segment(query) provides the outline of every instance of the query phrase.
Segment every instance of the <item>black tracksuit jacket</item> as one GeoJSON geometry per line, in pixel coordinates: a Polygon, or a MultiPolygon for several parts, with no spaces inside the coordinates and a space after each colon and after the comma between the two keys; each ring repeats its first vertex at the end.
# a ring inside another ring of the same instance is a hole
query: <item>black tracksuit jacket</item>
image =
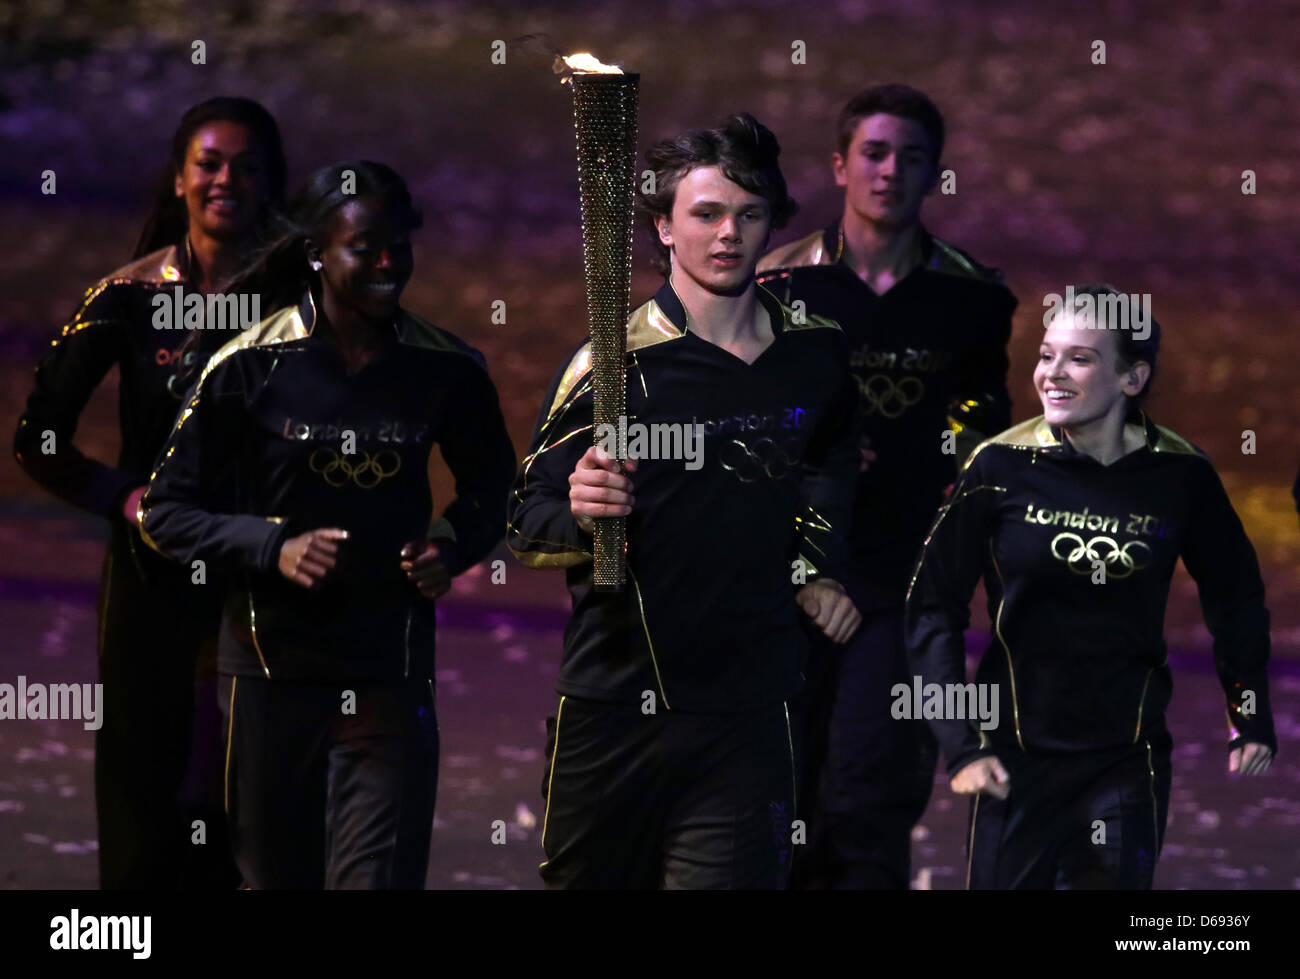
{"type": "Polygon", "coordinates": [[[788,699],[798,690],[807,642],[795,596],[799,558],[810,582],[819,574],[841,580],[846,567],[845,531],[857,454],[855,400],[841,333],[835,324],[819,317],[798,318],[761,287],[757,296],[770,315],[775,337],[752,365],[689,331],[686,310],[669,284],[633,313],[628,321],[626,390],[628,423],[700,425],[704,442],[701,468],[690,471],[682,460],[642,459],[632,477],[636,502],[627,520],[628,585],[624,595],[596,592],[592,583],[591,538],[580,530],[570,510],[568,478],[593,440],[593,399],[589,343],[584,343],[556,377],[547,394],[509,505],[508,544],[523,563],[536,567],[565,567],[573,603],[557,689],[562,694],[610,702],[640,702],[648,689],[670,710],[723,713],[765,707],[788,699]]]}
{"type": "MultiPolygon", "coordinates": [[[[154,461],[167,438],[184,393],[176,386],[178,352],[187,335],[186,331],[154,329],[154,297],[187,285],[187,251],[171,245],[122,267],[87,290],[80,306],[36,369],[35,385],[16,429],[13,452],[27,475],[67,503],[111,520],[110,563],[120,571],[129,567],[142,584],[185,585],[189,580],[189,572],[141,546],[139,534],[121,515],[121,506],[132,489],[146,483],[154,461]],[[79,416],[98,384],[115,364],[120,372],[118,404],[121,440],[116,466],[85,457],[73,443],[79,416]],[[46,452],[46,431],[54,434],[53,451],[46,452]]],[[[204,607],[214,614],[217,606],[201,593],[192,594],[197,616],[204,607]]]]}
{"type": "Polygon", "coordinates": [[[505,499],[516,464],[496,394],[480,355],[452,335],[402,310],[395,320],[397,341],[350,375],[332,343],[313,333],[316,306],[308,294],[299,306],[278,311],[218,351],[209,362],[178,417],[142,502],[146,541],[188,566],[197,559],[244,572],[227,595],[218,656],[223,673],[301,680],[432,678],[434,604],[420,597],[399,567],[402,543],[435,538],[453,575],[482,560],[501,537],[505,499]],[[349,530],[335,574],[311,591],[285,579],[277,568],[280,547],[291,536],[326,526],[349,530]],[[433,503],[427,473],[430,450],[436,441],[456,480],[456,496],[436,523],[431,521],[433,503]]]}
{"type": "Polygon", "coordinates": [[[835,320],[845,332],[850,367],[860,393],[864,434],[878,457],[857,478],[851,544],[855,591],[866,612],[875,607],[900,606],[920,543],[961,462],[979,442],[1011,425],[1011,402],[1006,386],[1008,363],[1006,352],[1016,300],[998,273],[921,229],[921,263],[883,295],[877,295],[843,260],[842,224],[838,223],[774,251],[761,260],[759,281],[787,304],[803,303],[807,312],[835,320]],[[944,431],[956,433],[945,448],[944,431]]]}
{"type": "Polygon", "coordinates": [[[976,682],[999,684],[1000,724],[988,732],[961,718],[931,719],[951,775],[976,758],[1005,749],[1063,753],[1113,748],[1165,733],[1164,715],[1173,687],[1162,630],[1171,578],[1179,557],[1196,581],[1226,702],[1230,746],[1253,740],[1277,748],[1268,694],[1269,618],[1256,554],[1208,458],[1190,443],[1139,414],[1146,445],[1105,466],[1075,448],[1039,416],[983,443],[971,456],[950,498],[939,511],[917,565],[906,606],[909,662],[924,683],[964,683],[964,633],[975,583],[983,576],[994,633],[977,671],[976,682]]]}

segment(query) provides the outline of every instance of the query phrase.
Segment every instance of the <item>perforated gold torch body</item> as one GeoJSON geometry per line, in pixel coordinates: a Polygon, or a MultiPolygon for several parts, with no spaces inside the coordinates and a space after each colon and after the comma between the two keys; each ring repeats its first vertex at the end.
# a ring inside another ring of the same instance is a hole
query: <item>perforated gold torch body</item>
{"type": "MultiPolygon", "coordinates": [[[[573,91],[584,263],[594,390],[593,442],[605,423],[622,432],[619,421],[626,411],[626,327],[629,310],[639,74],[574,72],[568,79],[573,91]]],[[[598,591],[622,591],[625,586],[626,519],[620,516],[594,519],[594,585],[598,591]]],[[[625,447],[619,439],[618,459],[625,458],[625,447]]]]}

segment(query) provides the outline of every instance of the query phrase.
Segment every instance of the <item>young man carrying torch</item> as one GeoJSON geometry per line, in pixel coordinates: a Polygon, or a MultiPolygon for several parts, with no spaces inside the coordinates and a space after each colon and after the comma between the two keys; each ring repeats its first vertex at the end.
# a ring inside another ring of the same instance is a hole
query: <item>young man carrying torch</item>
{"type": "Polygon", "coordinates": [[[581,345],[550,386],[509,504],[507,540],[515,554],[530,567],[565,567],[573,604],[548,737],[542,875],[551,888],[779,888],[785,884],[792,845],[803,839],[796,817],[797,737],[786,705],[802,684],[806,617],[835,642],[847,641],[860,620],[838,579],[854,472],[857,467],[856,397],[839,328],[831,320],[801,316],[754,283],[754,269],[773,229],[783,226],[795,209],[778,166],[776,138],[752,117],[741,114],[712,130],[687,132],[648,151],[655,188],[642,199],[669,281],[627,321],[627,419],[651,432],[687,432],[701,451],[686,459],[632,458],[621,465],[594,443],[590,343],[581,345]],[[626,591],[597,591],[592,582],[593,519],[627,517],[626,591]]]}

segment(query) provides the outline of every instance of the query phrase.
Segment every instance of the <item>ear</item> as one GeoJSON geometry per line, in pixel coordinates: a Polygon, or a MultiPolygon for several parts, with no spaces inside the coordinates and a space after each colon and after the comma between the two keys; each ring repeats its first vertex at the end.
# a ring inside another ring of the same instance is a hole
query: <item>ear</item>
{"type": "Polygon", "coordinates": [[[179,198],[184,198],[184,186],[181,175],[182,174],[178,173],[174,177],[174,181],[173,185],[174,189],[174,195],[179,198]]]}
{"type": "Polygon", "coordinates": [[[1144,361],[1137,361],[1121,373],[1121,389],[1126,396],[1136,396],[1145,386],[1151,374],[1150,365],[1144,361]]]}
{"type": "Polygon", "coordinates": [[[321,261],[321,250],[314,240],[309,238],[304,240],[304,246],[307,258],[309,262],[317,261],[321,261]]]}
{"type": "Polygon", "coordinates": [[[845,156],[838,152],[834,152],[831,157],[831,165],[836,185],[842,187],[847,186],[847,162],[845,156]]]}
{"type": "Polygon", "coordinates": [[[659,215],[655,217],[654,222],[661,243],[667,247],[671,248],[673,244],[669,218],[665,215],[659,215]]]}

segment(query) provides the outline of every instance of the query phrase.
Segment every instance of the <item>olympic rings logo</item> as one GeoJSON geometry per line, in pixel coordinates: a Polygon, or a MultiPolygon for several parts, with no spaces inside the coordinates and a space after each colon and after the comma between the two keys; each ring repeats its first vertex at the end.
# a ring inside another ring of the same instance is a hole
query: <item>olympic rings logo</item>
{"type": "Polygon", "coordinates": [[[922,381],[915,377],[908,377],[896,382],[887,375],[876,373],[865,380],[859,380],[859,387],[866,404],[864,413],[868,415],[877,414],[891,419],[900,417],[908,408],[916,404],[924,394],[925,388],[922,381]]]}
{"type": "Polygon", "coordinates": [[[1152,555],[1151,549],[1145,542],[1134,540],[1128,542],[1121,547],[1112,537],[1096,536],[1085,542],[1079,535],[1063,531],[1053,539],[1050,546],[1053,556],[1065,562],[1070,569],[1076,573],[1086,575],[1092,572],[1095,561],[1104,560],[1109,578],[1122,579],[1147,566],[1152,555]],[[1058,545],[1063,542],[1067,545],[1067,553],[1062,553],[1058,545]]]}
{"type": "Polygon", "coordinates": [[[401,469],[401,458],[396,451],[389,449],[373,454],[363,453],[359,461],[351,462],[332,448],[322,447],[314,451],[309,459],[309,466],[312,472],[319,474],[328,485],[337,488],[344,486],[350,481],[359,488],[368,490],[374,488],[385,479],[394,475],[401,469]]]}
{"type": "Polygon", "coordinates": [[[781,479],[801,461],[800,445],[796,439],[788,438],[779,444],[771,438],[764,437],[755,441],[752,447],[737,439],[725,443],[720,454],[721,465],[726,469],[733,472],[741,482],[756,482],[762,473],[770,479],[781,479]]]}

